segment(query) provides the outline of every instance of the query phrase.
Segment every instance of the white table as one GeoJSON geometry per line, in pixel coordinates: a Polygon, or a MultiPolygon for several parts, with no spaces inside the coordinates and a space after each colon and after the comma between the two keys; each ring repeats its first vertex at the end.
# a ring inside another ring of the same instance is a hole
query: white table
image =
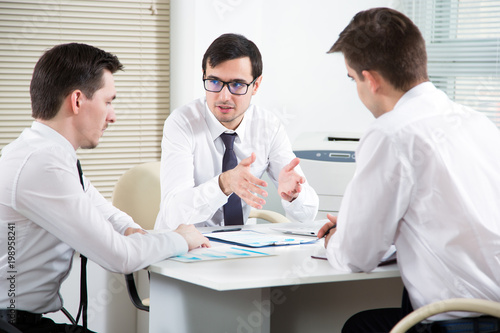
{"type": "MultiPolygon", "coordinates": [[[[361,309],[379,306],[399,306],[402,286],[396,264],[380,267],[371,273],[350,273],[335,271],[326,260],[314,259],[310,256],[324,252],[322,240],[314,244],[270,247],[261,248],[265,251],[277,255],[265,257],[185,263],[167,260],[152,265],[148,268],[151,273],[150,290],[150,333],[167,332],[177,333],[188,332],[214,332],[218,333],[251,332],[259,333],[301,331],[322,332],[321,327],[330,332],[337,332],[347,317],[361,309]]],[[[269,230],[269,225],[256,225],[244,227],[269,230]]]]}

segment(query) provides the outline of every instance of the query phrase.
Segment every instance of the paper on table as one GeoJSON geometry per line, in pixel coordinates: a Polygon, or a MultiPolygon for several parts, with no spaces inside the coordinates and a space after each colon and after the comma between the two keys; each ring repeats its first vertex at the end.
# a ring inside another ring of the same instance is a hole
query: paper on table
{"type": "Polygon", "coordinates": [[[261,251],[256,251],[241,247],[233,245],[225,245],[215,246],[211,248],[200,248],[192,250],[185,254],[170,258],[171,260],[185,262],[196,262],[212,260],[233,259],[246,258],[266,256],[270,256],[271,254],[261,251]]]}
{"type": "Polygon", "coordinates": [[[286,245],[295,245],[313,243],[317,241],[317,238],[312,239],[308,237],[285,236],[281,235],[269,234],[262,233],[251,230],[244,230],[240,231],[228,232],[208,233],[203,235],[210,239],[228,243],[257,248],[260,247],[286,245]]]}

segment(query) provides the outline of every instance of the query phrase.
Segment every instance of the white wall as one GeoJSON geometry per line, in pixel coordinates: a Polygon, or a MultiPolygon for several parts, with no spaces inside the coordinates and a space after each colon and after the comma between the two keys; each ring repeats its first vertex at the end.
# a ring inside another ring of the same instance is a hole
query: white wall
{"type": "Polygon", "coordinates": [[[347,78],[342,54],[325,54],[356,12],[369,8],[383,6],[398,8],[399,0],[359,0],[355,1],[321,0],[171,0],[171,105],[173,109],[203,95],[201,63],[204,52],[211,42],[221,34],[229,32],[240,33],[256,43],[262,53],[264,65],[262,85],[253,102],[277,114],[285,125],[292,144],[300,132],[325,131],[363,132],[374,118],[358,99],[354,83],[347,78]]]}

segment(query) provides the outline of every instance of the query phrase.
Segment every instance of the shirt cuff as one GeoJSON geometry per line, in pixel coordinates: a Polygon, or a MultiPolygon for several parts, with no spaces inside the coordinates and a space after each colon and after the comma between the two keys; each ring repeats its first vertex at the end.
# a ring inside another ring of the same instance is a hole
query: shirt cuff
{"type": "Polygon", "coordinates": [[[213,207],[217,207],[217,209],[221,207],[225,204],[227,203],[229,196],[226,196],[225,194],[220,187],[219,183],[219,179],[220,175],[215,176],[211,181],[210,179],[210,183],[212,183],[213,188],[214,188],[218,189],[214,191],[214,198],[212,203],[213,207]]]}
{"type": "Polygon", "coordinates": [[[164,230],[166,231],[162,232],[160,232],[166,239],[166,244],[169,244],[172,252],[169,256],[170,257],[171,257],[184,254],[189,250],[187,241],[179,234],[177,232],[164,230]]]}
{"type": "Polygon", "coordinates": [[[283,199],[281,199],[283,207],[286,209],[284,210],[289,209],[294,210],[297,206],[297,208],[302,206],[305,202],[305,196],[306,196],[304,192],[302,192],[291,202],[287,201],[283,199]]]}

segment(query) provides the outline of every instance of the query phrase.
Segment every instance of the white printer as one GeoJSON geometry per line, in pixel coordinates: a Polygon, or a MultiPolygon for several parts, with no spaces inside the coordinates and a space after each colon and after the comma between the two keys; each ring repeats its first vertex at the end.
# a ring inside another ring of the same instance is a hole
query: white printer
{"type": "Polygon", "coordinates": [[[355,169],[355,153],[361,135],[357,133],[337,132],[339,133],[312,132],[299,135],[293,146],[294,152],[301,160],[300,165],[309,183],[315,190],[319,197],[319,211],[316,219],[325,219],[327,212],[336,215],[340,208],[341,201],[348,183],[352,179],[355,169]]]}

